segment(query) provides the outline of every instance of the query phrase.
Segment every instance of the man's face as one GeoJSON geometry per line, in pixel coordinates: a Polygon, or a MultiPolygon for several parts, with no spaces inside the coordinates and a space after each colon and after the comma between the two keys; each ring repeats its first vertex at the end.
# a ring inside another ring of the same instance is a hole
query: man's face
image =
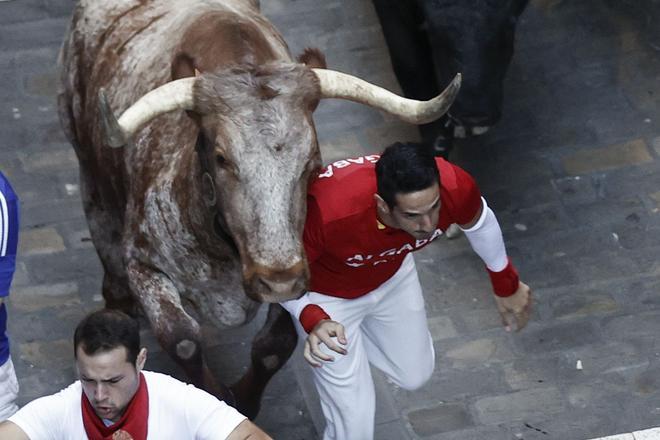
{"type": "Polygon", "coordinates": [[[439,218],[440,206],[440,201],[439,186],[436,184],[426,189],[409,193],[398,193],[395,197],[395,206],[390,209],[390,214],[397,227],[408,233],[417,239],[425,239],[430,237],[437,227],[439,218]]]}
{"type": "Polygon", "coordinates": [[[135,394],[139,385],[139,373],[146,358],[146,349],[141,350],[135,365],[127,361],[127,349],[123,346],[107,351],[98,352],[91,356],[86,354],[80,345],[77,349],[77,357],[76,364],[84,392],[99,417],[115,422],[120,419],[129,403],[135,394]]]}

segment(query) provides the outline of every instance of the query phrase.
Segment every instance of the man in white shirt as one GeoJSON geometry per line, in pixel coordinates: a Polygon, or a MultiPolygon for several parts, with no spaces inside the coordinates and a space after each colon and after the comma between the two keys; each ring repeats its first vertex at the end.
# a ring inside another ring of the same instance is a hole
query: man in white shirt
{"type": "Polygon", "coordinates": [[[142,370],[146,360],[146,348],[140,348],[139,324],[123,312],[104,309],[88,315],[77,327],[74,336],[74,348],[76,364],[80,380],[58,393],[37,399],[21,409],[0,426],[0,437],[4,440],[81,439],[98,440],[159,440],[163,439],[232,440],[244,439],[259,440],[271,438],[236,410],[204,391],[165,375],[142,370]]]}

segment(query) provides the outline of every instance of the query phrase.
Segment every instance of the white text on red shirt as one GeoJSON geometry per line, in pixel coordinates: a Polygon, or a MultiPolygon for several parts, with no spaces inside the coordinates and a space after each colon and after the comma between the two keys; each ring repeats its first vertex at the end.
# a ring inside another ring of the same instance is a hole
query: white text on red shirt
{"type": "Polygon", "coordinates": [[[424,246],[438,237],[444,232],[437,228],[429,239],[416,240],[413,244],[407,243],[399,248],[394,248],[385,250],[376,255],[370,254],[364,255],[360,254],[356,254],[353,256],[346,259],[345,264],[351,267],[359,267],[367,265],[377,266],[379,264],[387,262],[391,260],[389,257],[413,251],[424,246]]]}

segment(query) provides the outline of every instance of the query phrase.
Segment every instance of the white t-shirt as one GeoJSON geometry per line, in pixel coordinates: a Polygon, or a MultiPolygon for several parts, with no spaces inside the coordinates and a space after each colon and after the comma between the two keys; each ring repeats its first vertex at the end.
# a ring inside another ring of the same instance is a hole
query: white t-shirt
{"type": "MultiPolygon", "coordinates": [[[[246,417],[228,405],[202,390],[166,375],[143,370],[149,392],[148,440],[184,439],[205,440],[224,440],[246,417]]],[[[87,439],[82,420],[81,399],[82,388],[79,380],[60,392],[34,400],[22,408],[8,419],[23,430],[31,440],[76,440],[87,439]]]]}

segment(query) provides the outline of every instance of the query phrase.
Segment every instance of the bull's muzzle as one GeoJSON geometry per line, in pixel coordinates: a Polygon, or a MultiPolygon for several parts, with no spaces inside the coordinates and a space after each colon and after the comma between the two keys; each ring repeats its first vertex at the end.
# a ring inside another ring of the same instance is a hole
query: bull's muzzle
{"type": "Polygon", "coordinates": [[[248,296],[255,300],[262,302],[281,302],[296,299],[303,295],[308,287],[309,277],[309,272],[304,262],[302,262],[283,270],[274,270],[270,268],[262,266],[257,266],[252,269],[252,275],[246,279],[246,289],[248,296]]]}

